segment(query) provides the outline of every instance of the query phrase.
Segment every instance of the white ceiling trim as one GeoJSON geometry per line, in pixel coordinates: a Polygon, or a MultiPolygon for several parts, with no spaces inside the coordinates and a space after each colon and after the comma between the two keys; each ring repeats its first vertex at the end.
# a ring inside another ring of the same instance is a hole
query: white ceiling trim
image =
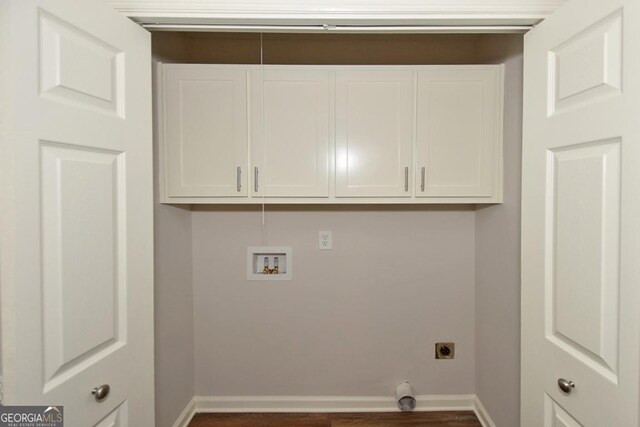
{"type": "Polygon", "coordinates": [[[318,24],[371,25],[529,25],[538,23],[559,8],[566,0],[357,0],[174,0],[105,0],[121,12],[137,21],[147,23],[197,24],[231,24],[298,25],[318,24]]]}
{"type": "Polygon", "coordinates": [[[311,33],[370,34],[432,34],[487,33],[524,33],[531,29],[531,25],[502,25],[487,26],[461,25],[457,26],[437,25],[425,25],[421,26],[411,25],[380,26],[370,25],[357,25],[353,26],[341,25],[265,25],[207,24],[144,23],[143,23],[143,27],[152,31],[211,32],[250,32],[273,33],[311,33]]]}

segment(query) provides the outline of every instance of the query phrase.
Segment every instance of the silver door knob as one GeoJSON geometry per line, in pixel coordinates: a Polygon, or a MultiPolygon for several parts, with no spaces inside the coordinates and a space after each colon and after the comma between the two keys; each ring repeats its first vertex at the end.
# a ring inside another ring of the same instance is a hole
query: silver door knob
{"type": "Polygon", "coordinates": [[[107,383],[98,387],[94,388],[91,392],[93,396],[94,396],[96,401],[100,402],[107,398],[108,395],[110,391],[110,387],[107,383]]]}
{"type": "Polygon", "coordinates": [[[559,387],[561,391],[567,394],[570,394],[573,388],[574,389],[576,384],[572,381],[567,380],[563,378],[559,378],[557,382],[559,387]]]}

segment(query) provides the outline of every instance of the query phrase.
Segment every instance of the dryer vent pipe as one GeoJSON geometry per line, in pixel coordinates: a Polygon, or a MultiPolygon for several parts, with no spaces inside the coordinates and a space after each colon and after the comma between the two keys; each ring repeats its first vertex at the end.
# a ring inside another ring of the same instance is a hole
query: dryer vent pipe
{"type": "Polygon", "coordinates": [[[399,384],[396,389],[396,396],[399,408],[403,411],[411,411],[415,409],[416,405],[416,400],[411,385],[408,381],[406,381],[399,384]]]}

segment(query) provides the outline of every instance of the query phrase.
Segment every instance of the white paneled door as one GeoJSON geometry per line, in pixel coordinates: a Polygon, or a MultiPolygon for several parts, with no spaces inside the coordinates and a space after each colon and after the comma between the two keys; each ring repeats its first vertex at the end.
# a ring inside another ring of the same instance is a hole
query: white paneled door
{"type": "Polygon", "coordinates": [[[522,257],[522,427],[581,426],[638,426],[639,395],[640,276],[640,90],[640,4],[637,0],[572,0],[528,34],[525,43],[522,257]]]}
{"type": "Polygon", "coordinates": [[[148,33],[98,0],[8,0],[0,3],[2,64],[0,104],[2,113],[0,167],[0,264],[2,327],[2,367],[4,379],[4,404],[64,405],[66,426],[154,426],[153,369],[153,288],[150,41],[148,33]]]}
{"type": "Polygon", "coordinates": [[[414,135],[414,72],[410,70],[398,70],[365,69],[356,71],[336,71],[336,186],[335,193],[337,197],[408,197],[412,195],[413,184],[412,173],[412,154],[414,135]]]}

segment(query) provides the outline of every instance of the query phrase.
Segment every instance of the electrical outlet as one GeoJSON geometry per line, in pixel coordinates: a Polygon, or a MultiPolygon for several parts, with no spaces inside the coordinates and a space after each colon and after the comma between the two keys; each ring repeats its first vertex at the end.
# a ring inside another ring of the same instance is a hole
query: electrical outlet
{"type": "Polygon", "coordinates": [[[453,359],[455,351],[455,343],[448,342],[435,343],[435,359],[453,359]]]}
{"type": "Polygon", "coordinates": [[[319,231],[319,235],[318,248],[320,250],[331,250],[332,248],[332,232],[330,231],[319,231]]]}

